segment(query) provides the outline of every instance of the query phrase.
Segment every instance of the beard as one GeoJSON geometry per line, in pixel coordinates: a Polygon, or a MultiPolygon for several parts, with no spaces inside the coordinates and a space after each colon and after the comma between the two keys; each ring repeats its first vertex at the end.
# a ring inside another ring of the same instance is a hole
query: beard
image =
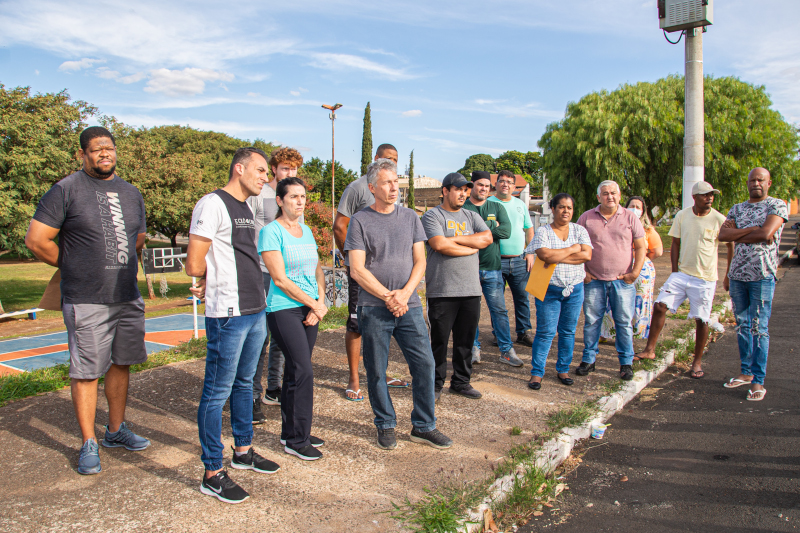
{"type": "Polygon", "coordinates": [[[110,177],[114,174],[116,168],[116,164],[113,164],[108,171],[104,171],[98,167],[89,167],[90,173],[93,175],[97,176],[101,179],[106,179],[110,177]]]}

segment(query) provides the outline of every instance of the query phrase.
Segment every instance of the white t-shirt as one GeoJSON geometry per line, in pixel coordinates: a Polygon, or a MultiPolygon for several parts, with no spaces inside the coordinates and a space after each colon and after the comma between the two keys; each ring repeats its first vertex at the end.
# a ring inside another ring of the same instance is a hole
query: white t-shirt
{"type": "Polygon", "coordinates": [[[239,201],[226,192],[220,189],[205,196],[199,200],[193,211],[190,234],[211,239],[212,243],[206,256],[206,299],[205,316],[215,318],[239,316],[257,313],[266,308],[265,293],[255,242],[255,223],[252,209],[247,203],[239,201]]]}

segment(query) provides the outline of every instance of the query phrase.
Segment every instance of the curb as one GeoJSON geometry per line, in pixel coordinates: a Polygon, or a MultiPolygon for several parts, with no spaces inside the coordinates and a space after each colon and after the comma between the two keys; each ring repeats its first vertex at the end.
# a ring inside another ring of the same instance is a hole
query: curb
{"type": "MultiPolygon", "coordinates": [[[[601,398],[597,402],[599,413],[592,419],[579,426],[562,429],[560,435],[545,442],[536,454],[532,464],[518,465],[515,474],[510,474],[496,480],[489,488],[489,495],[475,509],[471,510],[465,518],[462,530],[468,533],[483,533],[484,511],[491,509],[492,502],[501,502],[508,496],[514,484],[515,478],[522,477],[529,468],[536,468],[547,474],[551,473],[569,457],[578,441],[589,438],[593,424],[603,424],[632,400],[646,387],[674,363],[675,350],[666,353],[655,369],[647,371],[640,370],[636,372],[634,379],[624,385],[622,390],[601,398]]],[[[732,309],[732,303],[730,298],[722,304],[726,310],[732,309]]],[[[719,320],[720,313],[712,313],[710,319],[712,323],[719,320]]],[[[682,344],[686,339],[675,339],[682,344]]],[[[694,329],[686,334],[693,335],[694,329]]]]}

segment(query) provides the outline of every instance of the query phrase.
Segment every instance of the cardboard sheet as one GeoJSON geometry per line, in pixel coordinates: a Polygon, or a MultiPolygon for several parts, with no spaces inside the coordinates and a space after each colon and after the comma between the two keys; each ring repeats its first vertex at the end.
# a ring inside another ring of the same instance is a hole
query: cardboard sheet
{"type": "Polygon", "coordinates": [[[526,290],[536,298],[542,302],[545,296],[556,265],[552,264],[546,266],[542,260],[537,257],[530,271],[526,290]]]}
{"type": "Polygon", "coordinates": [[[61,302],[61,295],[60,288],[61,274],[60,269],[57,269],[48,284],[40,302],[39,307],[46,310],[62,311],[61,302]]]}

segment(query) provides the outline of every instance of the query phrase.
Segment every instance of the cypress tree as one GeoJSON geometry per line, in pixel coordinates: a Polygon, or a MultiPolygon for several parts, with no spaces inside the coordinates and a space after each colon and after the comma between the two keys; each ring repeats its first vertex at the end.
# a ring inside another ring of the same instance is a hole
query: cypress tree
{"type": "Polygon", "coordinates": [[[408,191],[407,204],[408,208],[415,210],[414,181],[414,166],[413,149],[410,154],[409,175],[409,187],[408,191]]]}
{"type": "Polygon", "coordinates": [[[370,103],[368,102],[366,106],[363,122],[362,148],[361,167],[361,175],[365,175],[367,171],[367,168],[372,161],[372,145],[371,122],[371,114],[370,103]]]}

